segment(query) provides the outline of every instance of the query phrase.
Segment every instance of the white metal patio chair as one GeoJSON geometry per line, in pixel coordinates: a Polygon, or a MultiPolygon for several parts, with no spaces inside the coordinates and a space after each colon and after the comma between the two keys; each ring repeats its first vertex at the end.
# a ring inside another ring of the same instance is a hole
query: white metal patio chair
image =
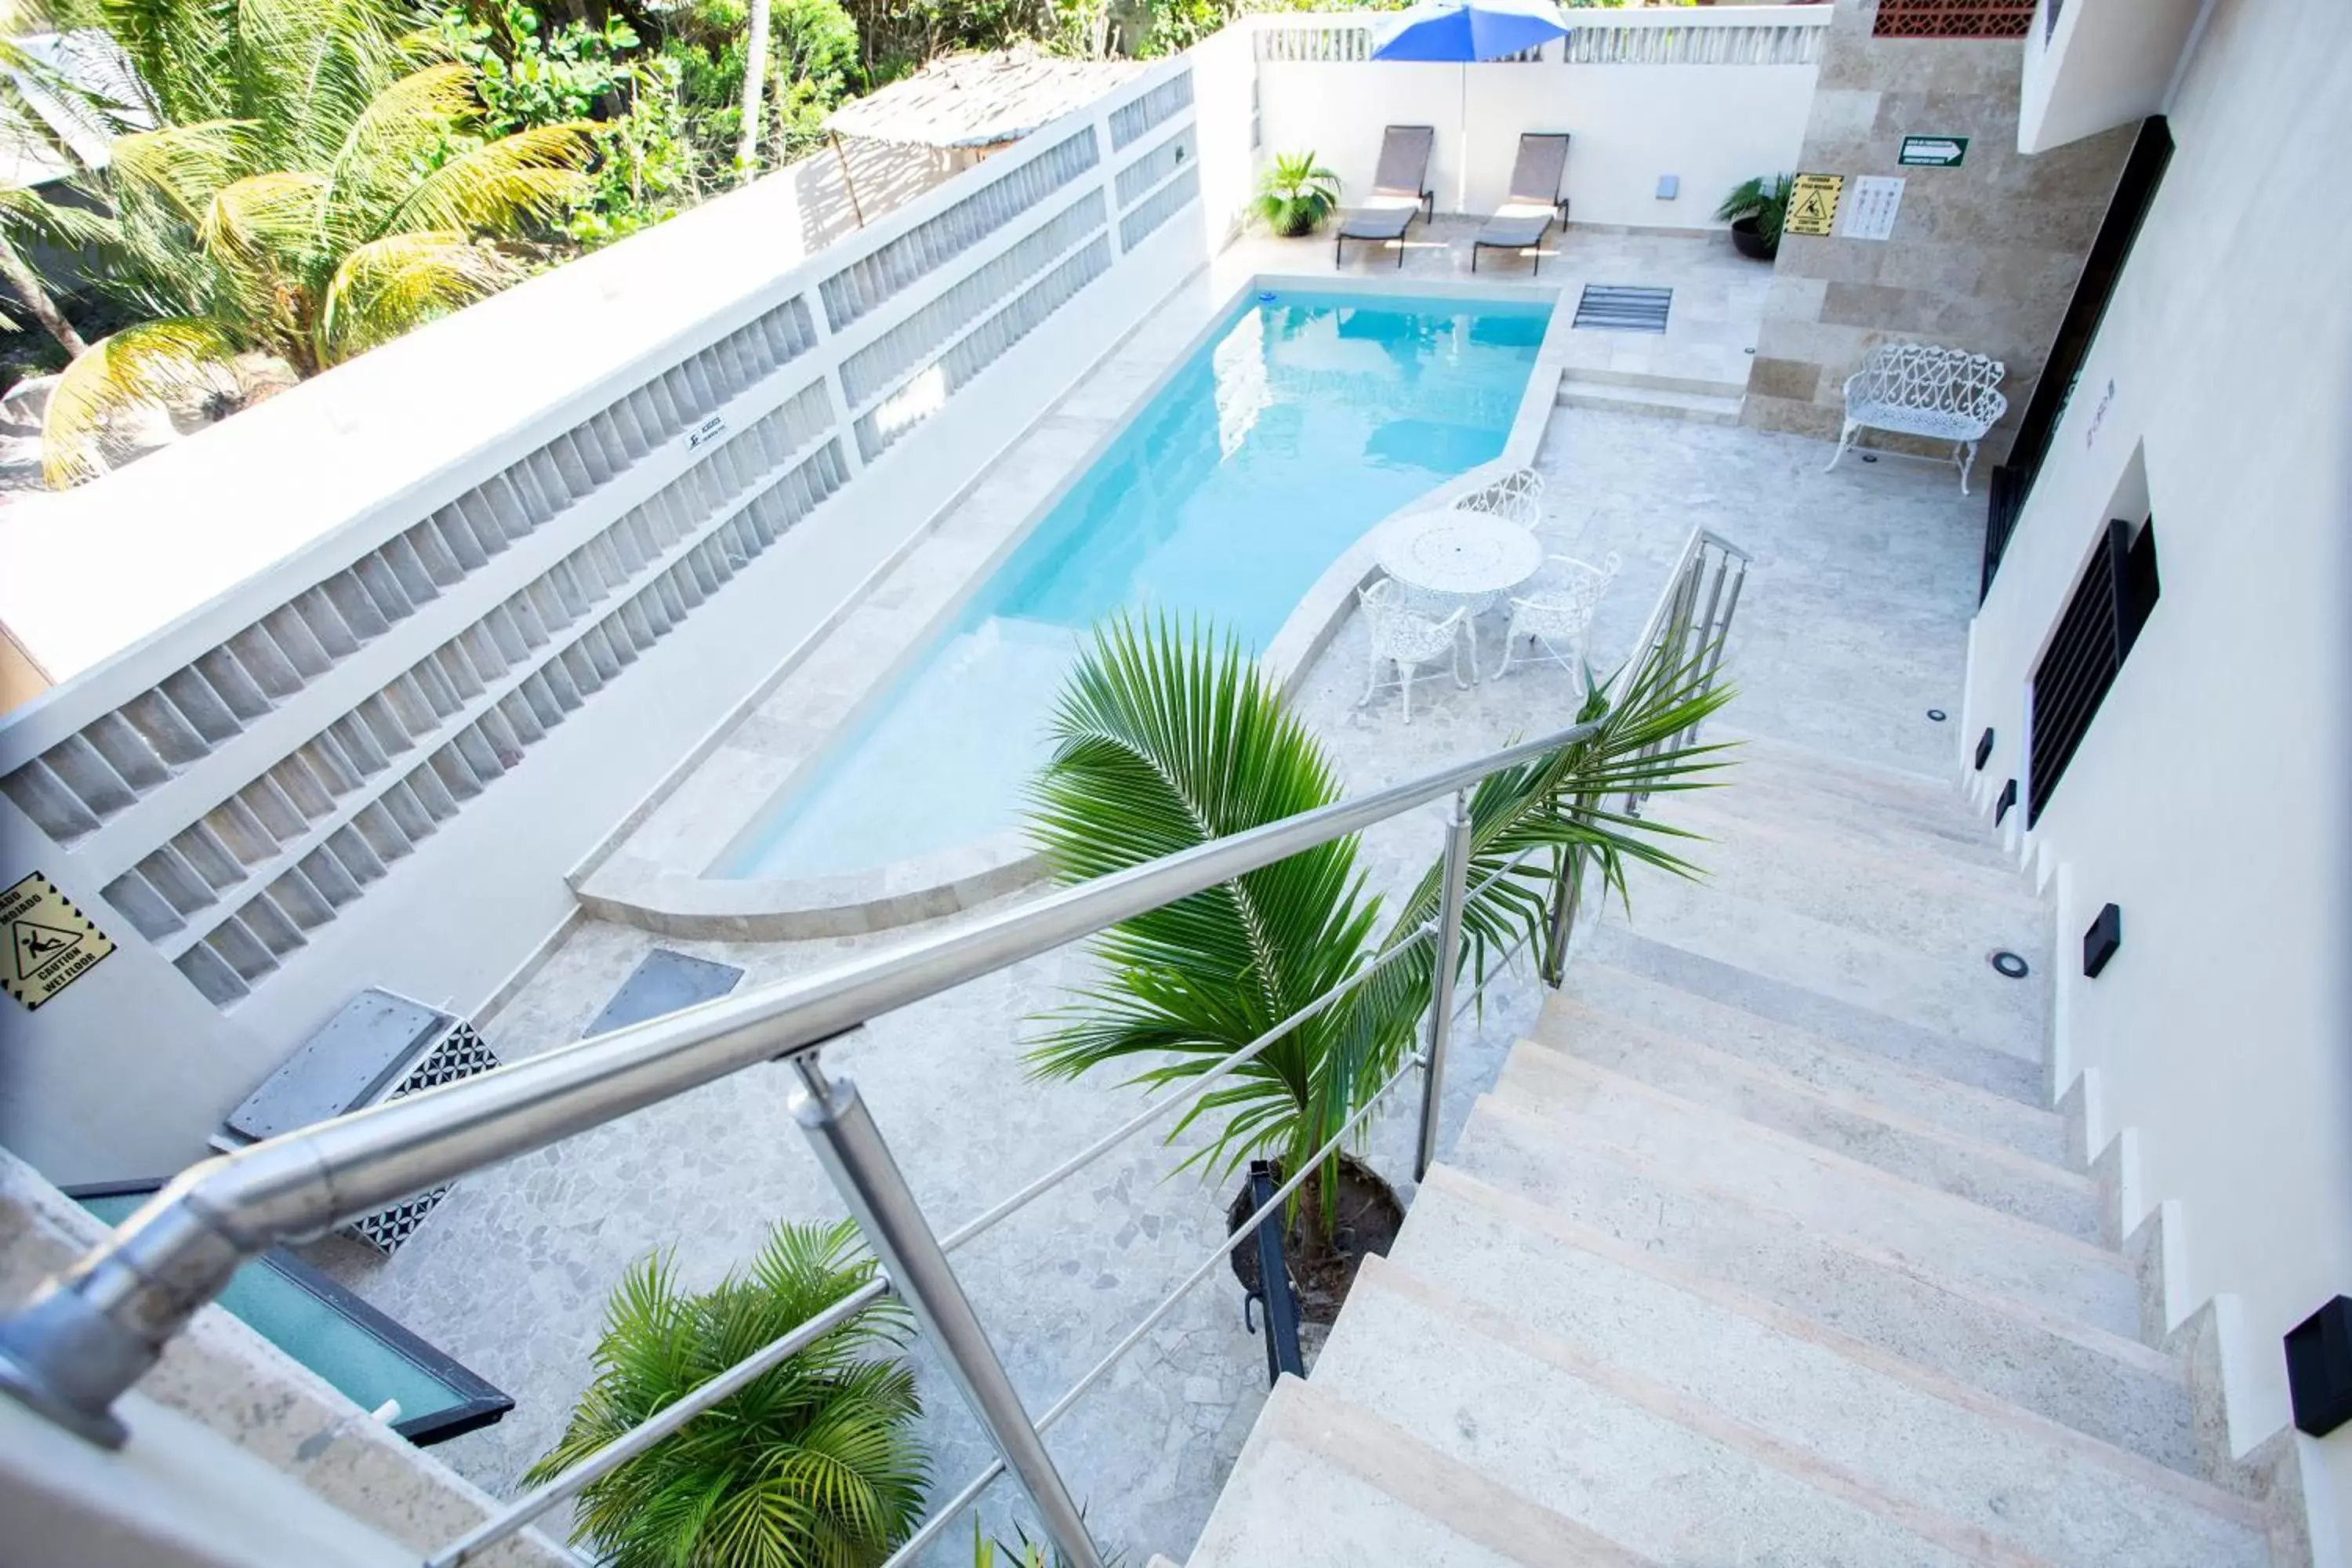
{"type": "Polygon", "coordinates": [[[1544,483],[1541,473],[1523,467],[1487,485],[1467,492],[1453,500],[1450,510],[1483,512],[1507,521],[1531,531],[1538,531],[1543,521],[1541,503],[1544,483]]]}
{"type": "Polygon", "coordinates": [[[1463,635],[1469,612],[1459,605],[1440,619],[1420,612],[1395,580],[1385,578],[1359,591],[1360,603],[1367,621],[1370,647],[1368,686],[1357,707],[1365,707],[1382,686],[1382,665],[1394,665],[1394,683],[1401,689],[1403,722],[1411,722],[1411,688],[1421,666],[1450,657],[1457,687],[1468,687],[1461,664],[1463,635]]]}
{"type": "Polygon", "coordinates": [[[1495,673],[1496,679],[1508,670],[1523,638],[1541,647],[1545,656],[1579,673],[1583,669],[1589,629],[1599,605],[1621,567],[1621,557],[1612,551],[1598,567],[1565,555],[1551,555],[1528,593],[1512,596],[1512,614],[1506,636],[1504,656],[1495,673]]]}
{"type": "Polygon", "coordinates": [[[1983,355],[1932,345],[1888,342],[1873,349],[1844,385],[1845,412],[1838,446],[1824,471],[1832,470],[1865,426],[1956,443],[1953,456],[1963,495],[1969,494],[1968,479],[1980,440],[2007,411],[2007,398],[1997,389],[2006,372],[2003,363],[1983,355]]]}

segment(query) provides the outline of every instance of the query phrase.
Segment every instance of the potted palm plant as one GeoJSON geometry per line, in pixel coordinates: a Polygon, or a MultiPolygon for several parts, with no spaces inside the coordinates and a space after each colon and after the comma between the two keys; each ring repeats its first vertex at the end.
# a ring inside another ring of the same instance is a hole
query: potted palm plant
{"type": "MultiPolygon", "coordinates": [[[[1068,1078],[1116,1064],[1155,1089],[1221,1070],[1224,1058],[1267,1035],[1276,1037],[1180,1118],[1171,1137],[1199,1125],[1210,1134],[1185,1163],[1228,1179],[1255,1156],[1301,1171],[1396,1073],[1414,1047],[1433,989],[1433,944],[1420,939],[1444,896],[1441,856],[1393,905],[1369,889],[1353,836],[1328,842],[1113,927],[1090,944],[1101,977],[1044,1017],[1029,1054],[1034,1072],[1068,1078]],[[1321,1012],[1284,1028],[1307,1004],[1393,952],[1394,958],[1321,1012]]],[[[1071,675],[1051,725],[1052,756],[1033,791],[1032,834],[1056,880],[1076,883],[1335,802],[1343,790],[1326,751],[1239,642],[1203,631],[1117,619],[1100,627],[1071,675]]],[[[1686,875],[1693,869],[1664,846],[1675,831],[1612,812],[1605,803],[1631,788],[1685,789],[1716,762],[1686,734],[1730,694],[1701,689],[1700,656],[1653,656],[1614,703],[1595,689],[1578,718],[1601,721],[1591,739],[1488,777],[1471,792],[1472,847],[1460,963],[1480,976],[1519,942],[1548,939],[1550,889],[1566,856],[1597,863],[1603,886],[1621,891],[1629,860],[1686,875]]],[[[1305,1317],[1331,1321],[1364,1253],[1386,1251],[1402,1210],[1376,1173],[1343,1154],[1315,1171],[1288,1216],[1286,1245],[1305,1317]]],[[[1232,1208],[1236,1222],[1251,1210],[1245,1194],[1232,1208]]],[[[1256,1265],[1236,1251],[1245,1284],[1256,1265]]]]}
{"type": "Polygon", "coordinates": [[[1309,234],[1336,210],[1339,191],[1339,176],[1318,163],[1312,151],[1304,153],[1277,155],[1261,177],[1252,210],[1280,237],[1297,237],[1309,234]]]}
{"type": "MultiPolygon", "coordinates": [[[[886,1298],[759,1376],[669,1437],[581,1489],[574,1529],[602,1562],[615,1565],[805,1563],[868,1568],[887,1559],[920,1522],[929,1465],[914,1430],[920,1408],[911,1370],[898,1354],[908,1330],[904,1305],[886,1298]]],[[[526,1472],[532,1485],[554,1479],[687,1393],[859,1289],[874,1276],[853,1221],[833,1226],[778,1225],[752,1263],[703,1293],[683,1289],[668,1259],[650,1257],[628,1272],[613,1292],[594,1358],[597,1371],[558,1445],[526,1472]]]]}
{"type": "Polygon", "coordinates": [[[1775,258],[1782,233],[1793,176],[1786,174],[1753,176],[1732,189],[1714,216],[1730,224],[1734,246],[1741,254],[1754,259],[1769,260],[1775,258]]]}

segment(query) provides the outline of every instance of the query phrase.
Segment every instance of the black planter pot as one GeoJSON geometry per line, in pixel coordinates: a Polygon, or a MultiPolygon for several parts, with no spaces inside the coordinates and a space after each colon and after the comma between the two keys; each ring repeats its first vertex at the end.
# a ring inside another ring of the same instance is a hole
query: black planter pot
{"type": "Polygon", "coordinates": [[[1777,239],[1769,243],[1761,234],[1758,219],[1752,216],[1737,219],[1729,226],[1735,248],[1743,256],[1754,259],[1770,261],[1777,256],[1777,239]]]}

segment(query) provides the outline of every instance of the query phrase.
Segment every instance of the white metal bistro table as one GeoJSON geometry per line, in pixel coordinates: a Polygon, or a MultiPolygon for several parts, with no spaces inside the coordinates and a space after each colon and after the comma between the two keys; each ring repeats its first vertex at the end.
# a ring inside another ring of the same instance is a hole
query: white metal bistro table
{"type": "MultiPolygon", "coordinates": [[[[1523,527],[1480,511],[1433,510],[1408,514],[1380,527],[1373,541],[1375,559],[1383,571],[1407,586],[1456,600],[1474,616],[1501,595],[1533,577],[1542,565],[1543,550],[1538,538],[1523,527]]],[[[1476,651],[1475,633],[1471,633],[1471,650],[1475,672],[1476,651]]]]}

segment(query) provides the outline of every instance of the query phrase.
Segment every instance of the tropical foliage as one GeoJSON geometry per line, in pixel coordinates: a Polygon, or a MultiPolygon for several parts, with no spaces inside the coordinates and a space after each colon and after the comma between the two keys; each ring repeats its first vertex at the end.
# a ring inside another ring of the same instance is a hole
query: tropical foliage
{"type": "MultiPolygon", "coordinates": [[[[1029,1056],[1034,1071],[1066,1078],[1116,1065],[1155,1088],[1198,1078],[1262,1035],[1274,1041],[1189,1110],[1170,1136],[1201,1123],[1208,1135],[1188,1162],[1221,1173],[1269,1151],[1298,1170],[1401,1066],[1429,1003],[1435,968],[1433,945],[1419,936],[1442,898],[1442,858],[1393,906],[1369,889],[1354,837],[1336,839],[1116,926],[1091,944],[1103,976],[1043,1018],[1029,1056]],[[1314,998],[1404,946],[1339,1003],[1286,1028],[1284,1023],[1314,998]]],[[[1239,644],[1202,628],[1117,620],[1101,627],[1067,682],[1052,722],[1053,755],[1033,790],[1032,834],[1056,879],[1079,882],[1337,801],[1342,791],[1327,752],[1239,644]]],[[[1634,670],[1616,700],[1593,688],[1577,719],[1598,723],[1591,738],[1488,777],[1469,793],[1472,847],[1461,963],[1481,976],[1517,941],[1548,941],[1549,895],[1563,862],[1574,856],[1622,899],[1630,864],[1690,874],[1672,846],[1685,835],[1621,810],[1626,792],[1697,788],[1718,759],[1686,733],[1729,698],[1728,687],[1706,689],[1697,658],[1658,654],[1634,670]]]]}
{"type": "Polygon", "coordinates": [[[1777,247],[1782,234],[1793,175],[1757,175],[1735,186],[1714,214],[1717,221],[1733,222],[1754,218],[1759,237],[1768,249],[1777,247]]]}
{"type": "MultiPolygon", "coordinates": [[[[919,1520],[929,1465],[911,1431],[919,1410],[911,1371],[894,1354],[905,1337],[904,1309],[887,1298],[581,1492],[576,1530],[611,1568],[871,1568],[909,1535],[919,1520]]],[[[682,1289],[667,1258],[646,1258],[614,1289],[594,1359],[597,1372],[558,1445],[528,1472],[533,1484],[559,1475],[688,1392],[860,1289],[874,1274],[872,1260],[859,1257],[854,1223],[831,1226],[779,1225],[751,1265],[703,1293],[682,1289]]]]}
{"type": "Polygon", "coordinates": [[[1336,208],[1341,188],[1337,174],[1318,163],[1316,153],[1278,154],[1262,174],[1252,211],[1277,235],[1287,237],[1306,235],[1326,220],[1336,208]]]}

